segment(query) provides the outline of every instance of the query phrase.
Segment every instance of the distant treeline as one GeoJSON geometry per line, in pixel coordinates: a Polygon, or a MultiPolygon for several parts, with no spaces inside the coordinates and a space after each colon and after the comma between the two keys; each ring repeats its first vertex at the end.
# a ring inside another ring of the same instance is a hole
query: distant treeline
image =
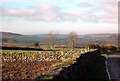
{"type": "Polygon", "coordinates": [[[23,47],[25,48],[21,47],[7,47],[3,46],[2,49],[3,50],[28,50],[39,51],[43,51],[43,49],[39,48],[27,48],[23,47]]]}

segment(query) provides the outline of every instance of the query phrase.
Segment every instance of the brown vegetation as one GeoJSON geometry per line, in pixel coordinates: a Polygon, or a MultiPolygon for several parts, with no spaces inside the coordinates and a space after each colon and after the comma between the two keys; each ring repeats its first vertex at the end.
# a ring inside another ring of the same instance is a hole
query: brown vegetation
{"type": "Polygon", "coordinates": [[[36,77],[45,73],[48,72],[50,66],[56,62],[58,61],[50,61],[52,62],[48,61],[23,61],[19,60],[17,61],[12,61],[14,62],[9,61],[7,62],[3,62],[2,67],[3,68],[2,71],[2,76],[3,80],[6,79],[16,80],[29,79],[35,79],[36,77]]]}
{"type": "Polygon", "coordinates": [[[119,50],[118,46],[110,44],[101,44],[103,45],[99,44],[90,44],[87,46],[91,49],[99,49],[103,52],[112,52],[119,51],[119,50]]]}
{"type": "Polygon", "coordinates": [[[9,47],[15,47],[15,42],[12,40],[8,40],[6,46],[9,47]]]}

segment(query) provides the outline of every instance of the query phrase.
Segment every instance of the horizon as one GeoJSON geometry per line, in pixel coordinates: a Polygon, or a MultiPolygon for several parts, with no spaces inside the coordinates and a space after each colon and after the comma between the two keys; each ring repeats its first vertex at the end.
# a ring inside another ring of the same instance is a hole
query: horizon
{"type": "Polygon", "coordinates": [[[118,33],[118,1],[120,0],[41,0],[43,1],[35,0],[37,1],[31,0],[20,0],[22,1],[16,0],[8,0],[10,1],[5,0],[1,0],[0,7],[0,16],[1,20],[0,24],[1,31],[13,32],[27,35],[34,34],[46,34],[50,32],[50,31],[54,31],[63,34],[67,34],[72,31],[73,31],[80,35],[102,33],[118,33]]]}
{"type": "MultiPolygon", "coordinates": [[[[38,34],[42,35],[46,34],[45,35],[49,34],[49,32],[47,33],[38,33],[34,34],[36,33],[30,34],[26,34],[14,32],[4,31],[0,31],[0,32],[4,32],[17,34],[26,35],[40,35],[38,34]]],[[[117,33],[112,32],[110,33],[94,33],[90,34],[92,33],[84,34],[78,34],[77,32],[77,35],[91,35],[104,34],[119,34],[117,33]]],[[[60,35],[67,35],[71,32],[67,33],[57,33],[60,35]]]]}

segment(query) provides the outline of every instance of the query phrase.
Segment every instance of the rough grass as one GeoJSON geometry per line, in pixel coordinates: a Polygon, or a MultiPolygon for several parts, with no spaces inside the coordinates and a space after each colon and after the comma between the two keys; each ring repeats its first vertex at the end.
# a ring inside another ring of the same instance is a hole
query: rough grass
{"type": "Polygon", "coordinates": [[[101,54],[101,56],[107,57],[109,55],[105,54],[101,54]]]}

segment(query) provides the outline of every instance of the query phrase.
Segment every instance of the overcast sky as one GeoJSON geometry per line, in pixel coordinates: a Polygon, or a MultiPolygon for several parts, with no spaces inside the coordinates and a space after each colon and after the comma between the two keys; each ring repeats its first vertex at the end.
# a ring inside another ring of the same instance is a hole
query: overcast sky
{"type": "Polygon", "coordinates": [[[16,33],[27,34],[44,34],[49,32],[50,31],[56,31],[63,34],[69,33],[71,31],[77,32],[79,34],[84,34],[103,33],[117,33],[118,31],[118,1],[120,0],[0,0],[0,21],[1,31],[16,32],[16,33]]]}

